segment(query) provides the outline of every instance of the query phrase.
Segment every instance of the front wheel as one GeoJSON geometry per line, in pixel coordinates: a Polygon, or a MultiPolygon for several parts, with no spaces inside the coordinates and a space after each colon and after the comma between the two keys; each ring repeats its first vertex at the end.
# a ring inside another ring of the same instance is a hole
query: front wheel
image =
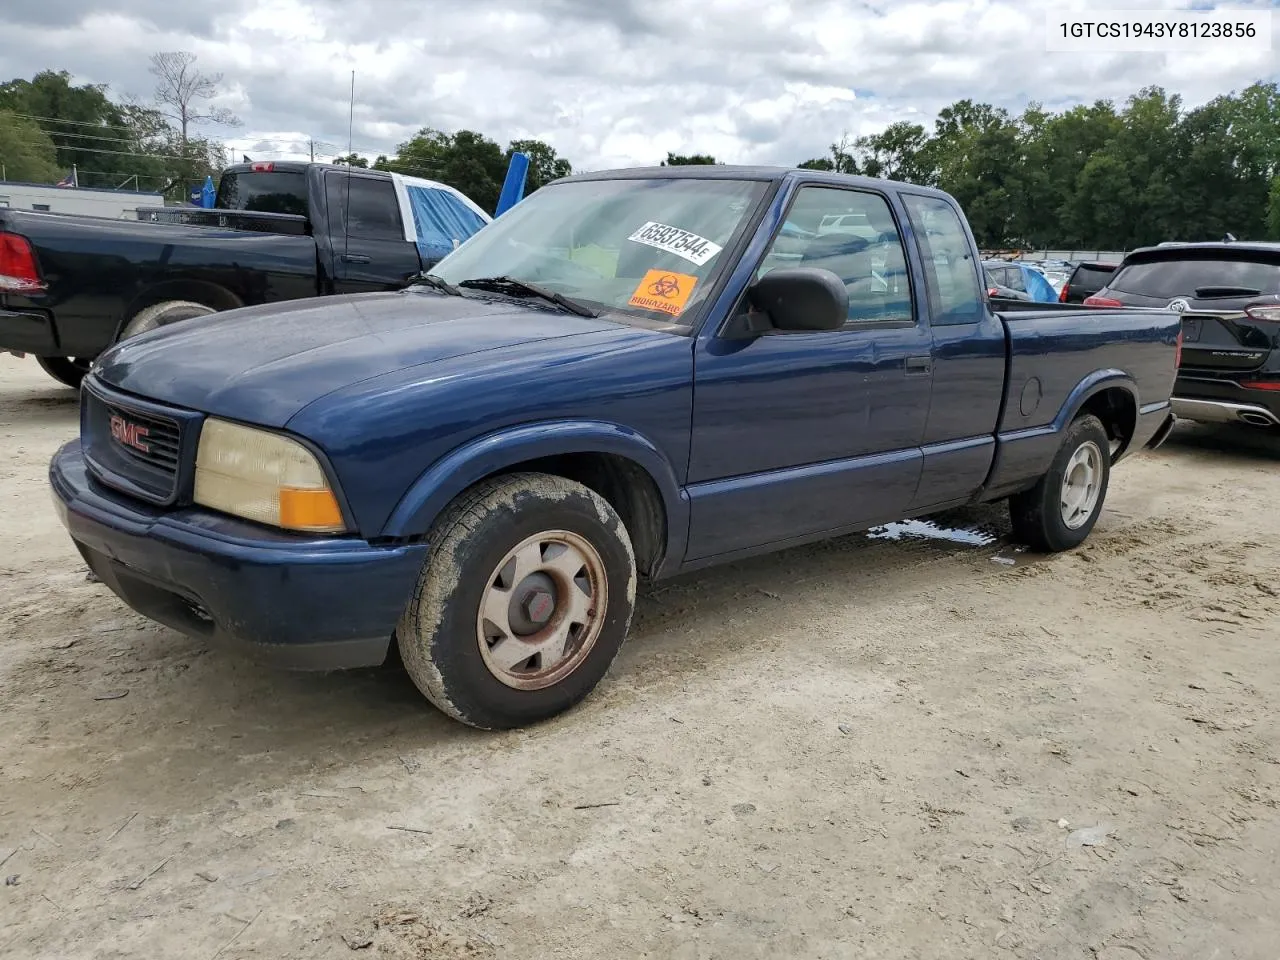
{"type": "Polygon", "coordinates": [[[1101,512],[1108,488],[1111,459],[1110,439],[1101,421],[1093,415],[1084,415],[1073,421],[1066,432],[1062,445],[1046,473],[1033,488],[1010,498],[1009,503],[1014,535],[1034,549],[1043,552],[1060,552],[1079,546],[1090,534],[1101,512]]]}
{"type": "Polygon", "coordinates": [[[482,482],[450,505],[432,530],[428,554],[415,594],[397,628],[398,646],[407,671],[422,693],[443,712],[466,724],[483,729],[508,729],[530,724],[561,713],[587,696],[604,676],[627,635],[635,602],[636,570],[631,540],[619,516],[603,498],[584,486],[556,476],[526,472],[482,482]]]}
{"type": "Polygon", "coordinates": [[[92,360],[81,358],[53,357],[37,357],[37,363],[45,372],[59,382],[73,389],[78,390],[91,365],[92,360]]]}

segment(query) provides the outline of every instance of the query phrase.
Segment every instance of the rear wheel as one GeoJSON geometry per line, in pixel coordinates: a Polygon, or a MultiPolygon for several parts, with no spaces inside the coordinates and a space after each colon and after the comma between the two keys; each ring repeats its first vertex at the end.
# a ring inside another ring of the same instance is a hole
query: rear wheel
{"type": "Polygon", "coordinates": [[[1057,552],[1072,549],[1086,540],[1100,515],[1108,487],[1111,458],[1110,440],[1102,422],[1092,415],[1084,415],[1072,422],[1065,435],[1063,443],[1045,475],[1033,488],[1010,498],[1010,512],[1015,536],[1036,550],[1043,552],[1057,552]]]}
{"type": "Polygon", "coordinates": [[[547,474],[514,474],[483,482],[451,504],[432,531],[430,548],[415,594],[397,628],[398,646],[408,673],[425,696],[442,711],[469,725],[485,729],[508,729],[550,718],[584,699],[604,676],[626,637],[634,606],[636,571],[631,539],[617,514],[604,499],[583,485],[547,474]]]}
{"type": "Polygon", "coordinates": [[[189,301],[164,301],[143,309],[133,316],[122,330],[119,340],[124,340],[163,326],[179,321],[212,314],[218,311],[202,304],[189,301]]]}
{"type": "Polygon", "coordinates": [[[44,371],[59,382],[67,386],[78,390],[84,377],[87,373],[92,361],[88,359],[59,357],[37,357],[37,362],[44,371]]]}

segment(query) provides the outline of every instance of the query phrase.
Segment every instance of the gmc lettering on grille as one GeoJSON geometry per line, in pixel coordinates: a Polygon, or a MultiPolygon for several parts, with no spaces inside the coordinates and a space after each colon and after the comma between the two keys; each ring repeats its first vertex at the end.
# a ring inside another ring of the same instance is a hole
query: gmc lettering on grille
{"type": "Polygon", "coordinates": [[[144,440],[149,434],[149,429],[126,420],[121,416],[113,414],[110,418],[110,431],[113,438],[122,445],[130,447],[144,453],[150,453],[150,446],[144,440]]]}

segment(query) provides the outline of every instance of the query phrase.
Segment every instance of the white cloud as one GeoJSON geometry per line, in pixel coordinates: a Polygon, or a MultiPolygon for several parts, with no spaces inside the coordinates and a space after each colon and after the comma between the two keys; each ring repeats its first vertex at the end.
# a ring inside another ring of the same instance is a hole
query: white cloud
{"type": "MultiPolygon", "coordinates": [[[[146,55],[160,49],[190,49],[206,71],[225,73],[227,90],[221,101],[246,121],[229,142],[234,155],[299,156],[313,137],[328,155],[346,151],[350,71],[357,71],[354,144],[368,155],[389,151],[420,127],[476,129],[502,142],[521,136],[545,139],[579,168],[655,163],[670,151],[712,153],[724,161],[792,164],[821,153],[843,134],[871,133],[900,118],[928,123],[939,107],[962,97],[1018,108],[1033,99],[1057,105],[1126,96],[1149,84],[1161,84],[1194,104],[1277,73],[1275,51],[1231,56],[1064,54],[1045,52],[1044,18],[1073,10],[1103,11],[1112,5],[1074,0],[943,0],[933,3],[878,0],[455,0],[265,0],[230,0],[198,8],[166,0],[115,0],[95,11],[93,1],[45,0],[0,12],[6,73],[25,77],[46,68],[70,70],[78,80],[109,84],[117,93],[149,94],[146,55]]],[[[1186,3],[1127,0],[1124,6],[1176,10],[1186,3]]]]}

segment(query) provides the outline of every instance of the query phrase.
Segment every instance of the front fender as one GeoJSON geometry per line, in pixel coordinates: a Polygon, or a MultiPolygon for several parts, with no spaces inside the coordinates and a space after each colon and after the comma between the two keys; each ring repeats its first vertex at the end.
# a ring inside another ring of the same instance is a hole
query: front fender
{"type": "Polygon", "coordinates": [[[670,462],[644,435],[621,425],[598,421],[548,421],[511,427],[473,440],[437,460],[412,484],[393,511],[380,534],[384,538],[404,540],[424,536],[448,503],[480,480],[524,462],[559,455],[591,453],[609,454],[626,458],[645,470],[656,486],[662,498],[667,518],[667,542],[663,554],[668,563],[683,557],[688,525],[688,506],[670,462]]]}

